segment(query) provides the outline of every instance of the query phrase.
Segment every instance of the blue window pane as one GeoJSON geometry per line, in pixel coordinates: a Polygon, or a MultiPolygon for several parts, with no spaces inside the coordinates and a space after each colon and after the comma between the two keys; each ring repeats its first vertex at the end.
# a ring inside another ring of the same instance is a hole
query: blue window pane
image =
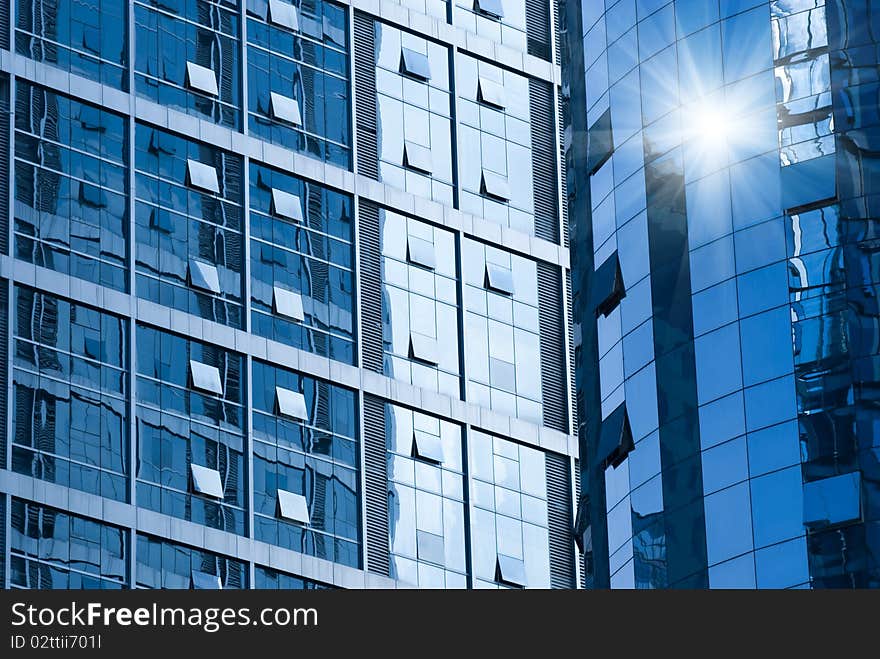
{"type": "Polygon", "coordinates": [[[790,311],[787,306],[742,320],[740,326],[743,349],[742,359],[744,384],[748,386],[784,375],[793,369],[791,346],[791,326],[790,311]]]}
{"type": "Polygon", "coordinates": [[[676,0],[675,4],[677,29],[679,36],[689,34],[717,21],[719,17],[718,4],[717,0],[676,0]]]}
{"type": "Polygon", "coordinates": [[[756,547],[763,547],[798,536],[803,533],[803,491],[800,465],[751,480],[754,533],[756,547]]]}
{"type": "Polygon", "coordinates": [[[688,245],[693,249],[731,233],[732,229],[729,180],[727,170],[722,171],[708,176],[687,185],[686,192],[688,220],[688,245]]]}
{"type": "Polygon", "coordinates": [[[696,294],[692,297],[693,309],[694,335],[698,336],[732,322],[737,319],[737,282],[734,278],[696,294]]]}
{"type": "Polygon", "coordinates": [[[735,273],[733,237],[728,236],[698,249],[693,250],[690,255],[690,269],[692,290],[696,292],[732,277],[735,273]]]}
{"type": "Polygon", "coordinates": [[[747,479],[749,475],[745,438],[741,437],[712,448],[703,452],[702,457],[703,487],[704,493],[711,493],[747,479]]]}
{"type": "Polygon", "coordinates": [[[738,229],[743,228],[778,215],[780,211],[781,201],[779,163],[776,151],[770,154],[749,160],[730,167],[730,179],[734,227],[738,229]]]}
{"type": "Polygon", "coordinates": [[[768,222],[739,231],[735,235],[737,272],[742,273],[785,259],[785,245],[783,220],[779,218],[768,222]]]}
{"type": "Polygon", "coordinates": [[[701,404],[711,401],[742,387],[742,373],[739,330],[737,324],[733,323],[721,329],[702,336],[694,341],[694,345],[697,369],[697,378],[698,398],[701,404]]]}
{"type": "Polygon", "coordinates": [[[709,568],[709,583],[711,589],[750,589],[755,588],[756,582],[754,555],[750,553],[709,568]]]}
{"type": "Polygon", "coordinates": [[[700,407],[699,413],[701,445],[705,449],[745,433],[745,426],[743,396],[740,391],[731,395],[700,407]]]}
{"type": "Polygon", "coordinates": [[[759,550],[755,554],[755,558],[758,588],[767,589],[789,588],[809,581],[809,571],[806,540],[803,536],[790,541],[759,550]]]}
{"type": "Polygon", "coordinates": [[[745,400],[747,428],[750,432],[767,426],[783,422],[793,418],[797,415],[797,408],[795,398],[795,386],[793,377],[786,377],[750,388],[745,391],[745,400]]]}
{"type": "Polygon", "coordinates": [[[799,463],[801,458],[797,421],[792,421],[748,434],[748,443],[749,467],[752,477],[757,476],[799,463]]]}
{"type": "Polygon", "coordinates": [[[716,493],[705,498],[705,506],[708,559],[710,564],[721,562],[752,550],[752,535],[751,508],[748,482],[746,482],[716,493]]]}
{"type": "Polygon", "coordinates": [[[771,24],[768,7],[764,6],[736,16],[722,22],[722,35],[725,78],[727,82],[733,82],[768,68],[772,65],[770,45],[770,30],[771,24]]]}
{"type": "Polygon", "coordinates": [[[861,518],[861,472],[856,471],[850,473],[810,482],[804,485],[804,523],[816,527],[854,521],[861,518]]]}
{"type": "Polygon", "coordinates": [[[739,312],[743,317],[755,314],[787,303],[789,298],[788,267],[786,262],[782,261],[776,264],[750,272],[738,278],[738,290],[739,312]]]}

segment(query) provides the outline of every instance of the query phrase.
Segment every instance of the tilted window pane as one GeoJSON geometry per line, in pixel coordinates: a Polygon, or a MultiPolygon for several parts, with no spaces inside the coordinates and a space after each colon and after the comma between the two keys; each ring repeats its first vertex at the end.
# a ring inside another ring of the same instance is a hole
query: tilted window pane
{"type": "Polygon", "coordinates": [[[299,25],[298,15],[296,7],[284,0],[269,0],[268,7],[269,20],[274,24],[288,29],[294,31],[299,31],[299,25]]]}
{"type": "Polygon", "coordinates": [[[500,554],[497,555],[496,579],[498,582],[523,587],[527,586],[527,581],[524,563],[522,560],[500,554]]]}
{"type": "Polygon", "coordinates": [[[216,266],[194,259],[190,259],[189,264],[189,277],[191,286],[217,294],[221,292],[218,272],[216,266]]]}
{"type": "Polygon", "coordinates": [[[278,514],[283,518],[293,521],[299,522],[306,525],[310,524],[310,518],[307,501],[303,495],[294,493],[279,489],[277,492],[278,502],[278,514]]]}
{"type": "Polygon", "coordinates": [[[482,172],[481,193],[493,197],[507,201],[510,197],[510,190],[507,178],[501,175],[495,173],[485,169],[482,172]]]}
{"type": "Polygon", "coordinates": [[[270,107],[273,118],[297,126],[302,124],[300,109],[299,104],[297,100],[271,91],[270,96],[270,107]]]}
{"type": "Polygon", "coordinates": [[[430,80],[431,74],[429,62],[427,56],[407,48],[401,48],[400,71],[402,73],[423,80],[430,80]]]}
{"type": "Polygon", "coordinates": [[[219,472],[216,470],[191,463],[190,465],[191,469],[192,483],[194,492],[219,499],[223,499],[223,488],[219,472]]]}
{"type": "Polygon", "coordinates": [[[189,360],[192,385],[195,388],[217,394],[222,395],[223,391],[219,370],[215,367],[198,362],[194,360],[189,360]]]}
{"type": "Polygon", "coordinates": [[[302,321],[304,318],[302,299],[298,293],[284,289],[278,286],[273,286],[274,311],[279,315],[295,320],[302,321]]]}
{"type": "Polygon", "coordinates": [[[436,365],[438,363],[437,350],[437,340],[431,337],[428,337],[414,332],[410,334],[410,341],[409,356],[413,359],[436,365]]]}
{"type": "Polygon", "coordinates": [[[443,463],[443,443],[441,437],[423,431],[413,430],[413,450],[412,457],[423,459],[438,463],[443,463]]]}
{"type": "Polygon", "coordinates": [[[430,149],[410,141],[405,141],[404,146],[403,159],[402,163],[405,167],[430,174],[432,170],[432,162],[430,149]]]}
{"type": "Polygon", "coordinates": [[[501,0],[474,0],[474,10],[480,13],[499,19],[504,17],[504,8],[501,0]]]}
{"type": "Polygon", "coordinates": [[[186,62],[186,81],[189,88],[214,96],[218,95],[217,83],[214,74],[213,70],[199,65],[192,62],[186,62]]]}
{"type": "Polygon", "coordinates": [[[280,387],[276,387],[276,407],[279,415],[307,421],[309,417],[304,397],[302,393],[280,387]]]}
{"type": "Polygon", "coordinates": [[[407,239],[407,260],[412,263],[428,268],[432,270],[436,268],[436,263],[434,246],[432,242],[409,236],[407,239]]]}
{"type": "Polygon", "coordinates": [[[502,109],[506,109],[506,96],[504,86],[490,79],[481,76],[478,80],[478,100],[485,104],[493,106],[502,109]]]}
{"type": "Polygon", "coordinates": [[[302,202],[298,196],[273,187],[272,192],[272,211],[274,215],[286,219],[297,222],[303,222],[302,202]]]}
{"type": "Polygon", "coordinates": [[[217,194],[220,192],[216,169],[209,165],[191,159],[187,161],[187,181],[189,185],[217,194]]]}

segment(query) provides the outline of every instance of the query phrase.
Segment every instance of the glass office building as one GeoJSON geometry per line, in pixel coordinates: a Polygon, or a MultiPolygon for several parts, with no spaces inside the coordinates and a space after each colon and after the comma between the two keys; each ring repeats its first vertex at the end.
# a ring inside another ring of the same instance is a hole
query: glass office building
{"type": "Polygon", "coordinates": [[[880,179],[880,13],[872,0],[587,0],[566,5],[563,65],[567,112],[565,142],[573,269],[582,485],[575,529],[585,565],[586,585],[601,588],[847,588],[880,586],[880,407],[880,342],[878,230],[880,179]]]}
{"type": "Polygon", "coordinates": [[[573,537],[578,467],[567,209],[562,155],[561,30],[556,0],[179,0],[0,0],[0,370],[0,586],[7,588],[570,588],[583,581],[573,537]]]}

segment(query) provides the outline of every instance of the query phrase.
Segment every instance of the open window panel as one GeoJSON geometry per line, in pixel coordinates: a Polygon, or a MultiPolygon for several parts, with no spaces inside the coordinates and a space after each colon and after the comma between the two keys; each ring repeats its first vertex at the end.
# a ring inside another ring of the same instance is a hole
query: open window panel
{"type": "Polygon", "coordinates": [[[303,207],[300,197],[294,194],[276,188],[272,188],[271,195],[271,213],[275,216],[294,222],[301,223],[304,221],[303,207]]]}
{"type": "Polygon", "coordinates": [[[804,526],[814,531],[858,522],[862,520],[861,471],[852,472],[808,482],[803,485],[803,494],[804,526]]]}
{"type": "Polygon", "coordinates": [[[402,163],[405,168],[425,174],[430,175],[432,172],[432,156],[430,148],[408,140],[404,141],[404,149],[402,163]]]}
{"type": "Polygon", "coordinates": [[[505,295],[511,296],[515,293],[512,271],[509,269],[493,263],[487,262],[486,265],[484,279],[484,288],[505,295]]]}
{"type": "Polygon", "coordinates": [[[193,159],[187,159],[187,184],[191,187],[215,194],[219,194],[220,189],[216,170],[212,165],[205,164],[193,159]]]}
{"type": "Polygon", "coordinates": [[[192,388],[214,394],[223,396],[223,388],[219,370],[217,367],[202,363],[195,360],[189,360],[190,373],[190,377],[192,388]]]}
{"type": "Polygon", "coordinates": [[[502,110],[506,108],[506,95],[505,90],[502,84],[482,76],[478,77],[478,89],[477,98],[480,103],[502,110]]]}
{"type": "Polygon", "coordinates": [[[506,177],[483,168],[481,176],[481,195],[497,200],[506,202],[510,200],[510,191],[508,179],[506,177]]]}
{"type": "Polygon", "coordinates": [[[431,79],[430,65],[427,55],[402,47],[399,68],[400,73],[422,81],[427,81],[431,79]]]}
{"type": "Polygon", "coordinates": [[[304,421],[308,420],[309,416],[305,399],[302,393],[276,386],[275,399],[276,411],[278,415],[289,418],[304,421]]]}
{"type": "Polygon", "coordinates": [[[502,0],[474,0],[474,11],[495,20],[499,20],[505,16],[502,0]]]}
{"type": "Polygon", "coordinates": [[[215,469],[191,463],[190,463],[192,492],[216,499],[223,499],[224,497],[222,482],[219,472],[215,469]]]}
{"type": "Polygon", "coordinates": [[[293,320],[300,321],[304,321],[304,310],[301,295],[297,292],[275,285],[273,288],[273,306],[276,314],[293,320]]]}
{"type": "Polygon", "coordinates": [[[508,556],[498,553],[496,557],[495,581],[502,584],[519,588],[525,588],[527,585],[527,581],[524,562],[523,560],[508,556]]]}
{"type": "Polygon", "coordinates": [[[591,295],[591,301],[596,314],[606,316],[612,313],[626,295],[625,285],[617,251],[616,251],[602,263],[593,275],[591,295]]]}
{"type": "Polygon", "coordinates": [[[208,292],[219,295],[221,291],[218,268],[215,265],[198,259],[190,259],[188,266],[189,282],[192,287],[208,292]]]}
{"type": "Polygon", "coordinates": [[[198,590],[222,590],[223,588],[221,578],[220,576],[197,570],[191,570],[191,589],[198,590]]]}
{"type": "Polygon", "coordinates": [[[444,565],[445,561],[445,549],[443,536],[438,535],[421,530],[417,530],[416,537],[417,542],[416,547],[418,560],[440,565],[444,565]]]}
{"type": "Polygon", "coordinates": [[[297,9],[295,6],[283,0],[269,0],[268,5],[268,21],[275,25],[293,31],[299,31],[299,19],[297,9]]]}
{"type": "Polygon", "coordinates": [[[302,121],[300,107],[296,99],[274,92],[270,92],[270,111],[273,119],[295,126],[302,126],[302,121]]]}
{"type": "Polygon", "coordinates": [[[310,525],[310,516],[306,499],[303,495],[279,489],[277,491],[277,514],[280,518],[306,525],[310,525]]]}
{"type": "Polygon", "coordinates": [[[426,364],[435,366],[439,363],[438,354],[437,341],[435,338],[426,336],[415,332],[410,332],[409,354],[409,358],[426,364]]]}
{"type": "Polygon", "coordinates": [[[441,437],[426,432],[421,430],[414,430],[411,455],[414,458],[437,464],[442,464],[444,460],[444,455],[441,437]]]}
{"type": "Polygon", "coordinates": [[[634,442],[625,402],[622,403],[602,421],[596,456],[596,460],[603,470],[610,466],[616,468],[622,463],[634,448],[634,442]]]}
{"type": "Polygon", "coordinates": [[[190,89],[215,97],[218,96],[218,87],[214,71],[211,69],[192,62],[186,61],[186,86],[190,89]]]}
{"type": "Polygon", "coordinates": [[[433,243],[423,239],[408,235],[407,238],[407,262],[432,270],[436,268],[435,248],[433,243]]]}
{"type": "Polygon", "coordinates": [[[614,143],[610,107],[598,118],[588,130],[587,139],[587,170],[590,175],[594,174],[612,155],[614,151],[614,143]]]}

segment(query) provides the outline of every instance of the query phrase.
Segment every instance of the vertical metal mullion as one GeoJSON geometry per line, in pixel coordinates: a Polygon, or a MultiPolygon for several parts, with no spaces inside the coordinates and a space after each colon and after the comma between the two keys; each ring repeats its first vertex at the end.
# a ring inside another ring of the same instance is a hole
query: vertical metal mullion
{"type": "MultiPolygon", "coordinates": [[[[254,538],[254,523],[253,460],[253,434],[249,431],[252,427],[252,388],[251,384],[252,364],[252,358],[249,353],[245,358],[245,366],[248,376],[241,379],[245,384],[245,392],[244,399],[246,403],[245,420],[245,431],[243,439],[244,448],[247,457],[246,468],[246,483],[244,488],[246,495],[245,505],[247,518],[246,533],[253,546],[254,538]]],[[[254,565],[254,553],[252,549],[247,562],[248,572],[248,588],[253,588],[255,572],[254,565]]]]}
{"type": "MultiPolygon", "coordinates": [[[[136,395],[136,324],[137,312],[136,279],[136,225],[135,210],[136,178],[135,161],[136,127],[135,117],[136,109],[136,95],[134,91],[134,55],[136,51],[136,34],[134,14],[134,0],[128,0],[128,52],[127,57],[129,104],[128,129],[128,210],[129,214],[128,257],[129,314],[128,325],[129,344],[128,367],[128,399],[127,410],[129,415],[128,450],[129,503],[135,507],[137,503],[136,491],[137,479],[136,469],[138,449],[136,395]]],[[[134,588],[137,582],[136,576],[137,562],[136,554],[137,538],[135,521],[134,528],[130,529],[129,566],[129,587],[134,588]]]]}

